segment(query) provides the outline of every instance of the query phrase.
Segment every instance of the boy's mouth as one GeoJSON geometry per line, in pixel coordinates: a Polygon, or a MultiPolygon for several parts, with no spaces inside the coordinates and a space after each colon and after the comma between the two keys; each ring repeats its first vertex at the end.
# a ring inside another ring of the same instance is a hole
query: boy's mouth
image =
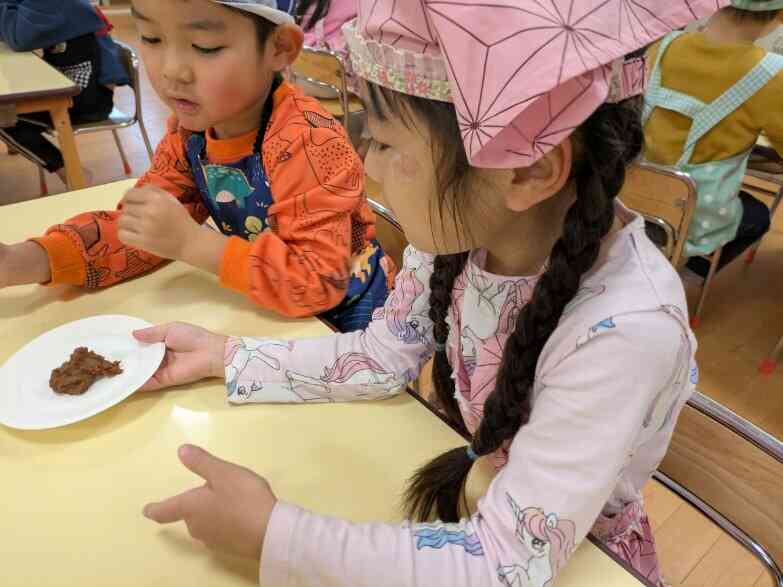
{"type": "Polygon", "coordinates": [[[199,104],[186,99],[176,98],[171,97],[171,101],[173,106],[176,111],[185,114],[194,114],[199,108],[199,104]]]}

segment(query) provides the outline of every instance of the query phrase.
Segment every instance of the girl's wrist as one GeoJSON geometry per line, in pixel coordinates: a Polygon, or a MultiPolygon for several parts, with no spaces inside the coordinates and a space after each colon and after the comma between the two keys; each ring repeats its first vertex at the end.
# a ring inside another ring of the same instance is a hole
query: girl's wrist
{"type": "Polygon", "coordinates": [[[213,334],[210,339],[209,356],[210,356],[209,373],[209,377],[225,379],[225,366],[224,362],[225,348],[228,338],[228,337],[221,335],[213,334]]]}

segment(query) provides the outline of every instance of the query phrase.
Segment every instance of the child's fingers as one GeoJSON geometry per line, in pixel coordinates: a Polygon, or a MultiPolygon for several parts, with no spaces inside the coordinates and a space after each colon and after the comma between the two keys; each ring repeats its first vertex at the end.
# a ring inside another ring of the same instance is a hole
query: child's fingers
{"type": "Polygon", "coordinates": [[[126,192],[122,200],[124,204],[143,204],[149,201],[153,190],[149,189],[139,189],[135,188],[126,192]]]}
{"type": "Polygon", "coordinates": [[[191,511],[192,502],[196,499],[203,488],[194,488],[178,495],[172,497],[160,502],[147,504],[143,510],[143,515],[149,519],[161,524],[167,524],[177,522],[185,519],[191,511]]]}
{"type": "Polygon", "coordinates": [[[157,375],[157,373],[151,377],[138,391],[143,392],[157,391],[164,388],[165,386],[157,375]]]}
{"type": "Polygon", "coordinates": [[[165,324],[161,324],[143,329],[135,330],[132,333],[135,338],[141,342],[152,343],[165,342],[166,337],[171,326],[170,322],[165,324]]]}
{"type": "Polygon", "coordinates": [[[211,454],[202,448],[192,445],[187,444],[180,447],[178,454],[181,462],[191,471],[205,480],[209,485],[220,479],[225,474],[230,472],[235,466],[211,454]]]}

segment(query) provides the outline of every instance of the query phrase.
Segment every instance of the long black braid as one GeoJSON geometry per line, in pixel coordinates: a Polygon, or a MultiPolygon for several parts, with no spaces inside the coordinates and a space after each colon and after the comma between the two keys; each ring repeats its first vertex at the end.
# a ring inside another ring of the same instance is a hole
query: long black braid
{"type": "MultiPolygon", "coordinates": [[[[519,313],[514,330],[505,346],[495,388],[486,401],[482,420],[472,439],[472,449],[479,456],[490,454],[499,449],[529,420],[532,407],[531,400],[536,366],[545,344],[557,326],[566,306],[576,296],[582,276],[595,264],[604,237],[610,232],[614,219],[614,200],[624,183],[626,166],[640,154],[643,138],[637,100],[620,104],[604,105],[584,123],[575,137],[580,153],[573,176],[576,186],[576,200],[566,214],[562,234],[553,247],[547,267],[536,286],[530,301],[519,313]]],[[[442,454],[414,474],[404,495],[407,512],[412,519],[427,520],[434,514],[440,519],[451,523],[460,518],[459,505],[472,461],[463,447],[442,454]]],[[[436,344],[444,345],[448,334],[447,313],[455,280],[464,267],[467,256],[463,254],[437,257],[431,281],[430,310],[436,344]]],[[[445,352],[436,352],[433,377],[439,403],[464,432],[465,428],[454,395],[455,390],[452,374],[445,352]]]]}
{"type": "Polygon", "coordinates": [[[468,258],[467,252],[453,255],[440,255],[436,257],[434,264],[434,270],[430,280],[431,291],[429,316],[433,323],[433,335],[436,346],[436,350],[432,377],[436,392],[438,407],[442,408],[455,427],[464,435],[468,433],[463,420],[454,394],[455,390],[454,382],[451,377],[452,370],[446,355],[446,345],[449,329],[446,319],[451,303],[451,294],[456,278],[462,273],[468,258]]]}

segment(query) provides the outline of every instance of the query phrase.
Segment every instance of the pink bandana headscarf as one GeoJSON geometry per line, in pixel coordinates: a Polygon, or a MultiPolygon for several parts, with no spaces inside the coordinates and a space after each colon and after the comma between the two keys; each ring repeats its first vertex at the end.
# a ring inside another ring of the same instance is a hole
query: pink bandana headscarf
{"type": "Polygon", "coordinates": [[[729,0],[359,0],[358,18],[344,28],[355,72],[365,79],[403,93],[454,103],[470,163],[476,167],[510,168],[529,166],[565,139],[605,101],[616,101],[642,93],[645,86],[645,59],[625,61],[624,56],[642,48],[691,21],[709,15],[729,4],[729,0]]]}

